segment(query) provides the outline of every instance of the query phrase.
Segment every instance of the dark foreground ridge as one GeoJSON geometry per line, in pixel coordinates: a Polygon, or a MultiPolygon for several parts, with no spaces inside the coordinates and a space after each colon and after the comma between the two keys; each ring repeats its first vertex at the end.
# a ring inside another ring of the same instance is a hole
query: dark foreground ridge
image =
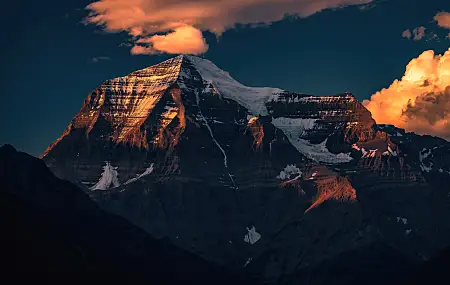
{"type": "MultiPolygon", "coordinates": [[[[60,273],[77,272],[76,278],[88,277],[92,278],[101,277],[103,281],[119,282],[118,277],[124,277],[141,282],[154,282],[161,284],[257,284],[255,279],[245,278],[243,274],[216,266],[191,253],[178,248],[165,239],[158,241],[120,217],[104,212],[84,193],[71,183],[57,178],[50,172],[42,161],[27,154],[16,151],[10,144],[0,148],[0,220],[2,231],[1,235],[3,270],[7,272],[20,272],[49,273],[56,275],[60,273]]],[[[358,249],[322,263],[313,270],[305,271],[298,270],[295,274],[280,277],[275,283],[280,284],[408,284],[438,284],[447,279],[447,272],[450,262],[450,250],[446,250],[424,264],[414,264],[397,251],[386,244],[375,243],[370,246],[358,249]]],[[[253,266],[249,266],[246,273],[251,274],[253,266]]]]}
{"type": "Polygon", "coordinates": [[[18,272],[53,273],[74,272],[78,273],[75,277],[85,277],[104,272],[102,280],[112,280],[117,277],[128,277],[132,280],[146,281],[155,284],[232,284],[254,284],[254,281],[244,279],[240,274],[220,268],[191,253],[178,248],[165,239],[159,240],[153,238],[121,217],[104,212],[81,190],[69,182],[56,178],[47,168],[44,162],[27,154],[16,151],[10,144],[0,148],[0,197],[1,249],[2,269],[6,272],[18,272]]]}

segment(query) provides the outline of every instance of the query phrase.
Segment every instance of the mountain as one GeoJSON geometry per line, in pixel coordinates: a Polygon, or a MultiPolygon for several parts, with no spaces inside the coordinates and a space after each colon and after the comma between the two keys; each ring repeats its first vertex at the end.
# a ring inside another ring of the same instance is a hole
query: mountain
{"type": "Polygon", "coordinates": [[[223,269],[207,262],[196,255],[180,249],[173,245],[167,240],[156,240],[123,218],[107,213],[99,208],[83,191],[69,182],[58,179],[48,170],[43,161],[15,150],[12,146],[6,145],[0,148],[0,217],[2,232],[1,238],[2,252],[2,272],[12,272],[16,274],[22,272],[53,274],[75,272],[78,277],[91,278],[103,274],[102,281],[117,281],[116,277],[126,277],[141,282],[155,282],[159,284],[179,284],[185,282],[204,284],[228,284],[232,282],[247,284],[252,281],[235,272],[223,269]]]}
{"type": "Polygon", "coordinates": [[[318,277],[321,267],[330,268],[348,261],[352,266],[329,272],[325,284],[351,284],[349,280],[379,285],[380,272],[392,272],[393,261],[406,260],[411,267],[419,264],[450,245],[450,224],[447,218],[450,213],[450,143],[440,138],[421,136],[387,125],[377,125],[368,110],[350,93],[327,96],[300,94],[273,88],[256,88],[244,86],[206,59],[183,55],[125,76],[107,81],[91,93],[62,136],[49,146],[42,158],[51,170],[58,176],[78,184],[104,209],[126,218],[155,237],[167,237],[175,244],[219,264],[242,268],[269,281],[301,282],[306,278],[320,284],[318,277]],[[383,260],[371,274],[366,274],[360,259],[383,260]],[[360,266],[360,274],[355,274],[355,266],[360,266]]]}
{"type": "Polygon", "coordinates": [[[426,262],[417,269],[415,274],[408,280],[403,284],[410,284],[414,285],[423,284],[440,284],[446,280],[448,280],[448,270],[450,263],[450,248],[447,248],[436,256],[430,260],[426,262]]]}

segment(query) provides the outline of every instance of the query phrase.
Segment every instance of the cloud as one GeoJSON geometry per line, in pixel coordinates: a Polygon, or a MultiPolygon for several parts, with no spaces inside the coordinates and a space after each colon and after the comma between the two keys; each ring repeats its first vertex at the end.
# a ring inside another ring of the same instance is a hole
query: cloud
{"type": "Polygon", "coordinates": [[[98,56],[100,57],[95,57],[91,59],[91,62],[97,63],[101,61],[105,61],[110,60],[110,58],[105,56],[98,56]]]}
{"type": "Polygon", "coordinates": [[[402,34],[402,37],[409,39],[411,39],[411,38],[416,41],[418,41],[424,38],[425,36],[425,32],[426,28],[422,26],[416,28],[412,30],[412,33],[410,29],[405,30],[402,34]]]}
{"type": "Polygon", "coordinates": [[[418,57],[410,61],[406,68],[404,76],[399,80],[395,80],[389,88],[380,91],[372,95],[370,101],[366,99],[363,103],[371,112],[377,123],[386,124],[392,124],[410,131],[416,132],[420,134],[430,134],[450,139],[450,48],[442,55],[435,55],[434,51],[430,50],[424,52],[418,57]]]}
{"type": "Polygon", "coordinates": [[[204,53],[208,50],[208,46],[205,41],[200,30],[190,26],[184,26],[173,29],[174,31],[165,35],[157,35],[141,38],[136,41],[136,45],[131,50],[131,54],[152,54],[160,52],[164,52],[174,54],[200,54],[204,53]]]}
{"type": "Polygon", "coordinates": [[[119,47],[130,47],[133,45],[130,43],[127,42],[119,44],[119,47]]]}
{"type": "Polygon", "coordinates": [[[402,37],[409,39],[411,39],[412,35],[411,31],[408,29],[406,30],[402,33],[402,37]]]}
{"type": "Polygon", "coordinates": [[[306,17],[325,9],[334,8],[339,8],[350,5],[362,5],[374,2],[372,0],[232,0],[104,0],[100,0],[85,7],[91,12],[84,22],[102,26],[107,32],[126,32],[137,41],[143,37],[148,45],[135,45],[132,50],[135,53],[152,53],[157,52],[178,53],[181,47],[180,45],[183,41],[183,35],[189,35],[186,39],[182,50],[186,53],[196,53],[200,50],[206,51],[207,47],[204,39],[200,40],[196,31],[209,31],[219,35],[236,24],[258,24],[263,23],[268,24],[282,19],[287,15],[295,15],[301,17],[306,17]],[[169,41],[177,43],[178,47],[169,49],[169,41]],[[165,38],[155,37],[153,36],[165,36],[165,38]],[[192,28],[189,32],[187,27],[192,28]]]}
{"type": "Polygon", "coordinates": [[[413,40],[417,41],[422,39],[425,35],[425,32],[426,28],[422,26],[420,27],[418,27],[413,30],[413,34],[414,34],[413,40]]]}
{"type": "MultiPolygon", "coordinates": [[[[410,29],[403,31],[402,36],[403,37],[409,39],[413,38],[412,39],[416,41],[421,40],[426,36],[425,32],[426,28],[424,26],[420,26],[411,31],[410,29]]],[[[449,12],[441,11],[443,12],[438,12],[434,17],[434,21],[437,26],[441,28],[448,29],[450,29],[450,14],[449,12]]],[[[435,33],[433,35],[433,33],[429,35],[428,34],[426,41],[432,40],[439,40],[439,36],[435,33]]],[[[450,38],[450,32],[447,37],[445,38],[450,38]]]]}
{"type": "Polygon", "coordinates": [[[434,19],[437,23],[438,26],[444,28],[450,29],[450,13],[446,12],[442,11],[444,12],[440,12],[435,15],[434,19]]]}

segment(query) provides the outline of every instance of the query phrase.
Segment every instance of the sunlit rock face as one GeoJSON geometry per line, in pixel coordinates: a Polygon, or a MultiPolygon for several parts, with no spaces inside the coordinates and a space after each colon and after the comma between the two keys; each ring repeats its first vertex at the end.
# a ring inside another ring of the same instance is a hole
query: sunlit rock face
{"type": "MultiPolygon", "coordinates": [[[[180,56],[154,66],[106,82],[89,95],[82,108],[60,138],[48,148],[42,159],[60,177],[85,185],[85,190],[104,208],[127,218],[156,237],[168,237],[178,245],[219,263],[239,267],[272,281],[278,280],[282,276],[306,275],[330,260],[338,262],[341,255],[377,244],[394,249],[414,263],[432,255],[439,249],[450,245],[450,223],[446,220],[449,215],[450,188],[435,181],[450,181],[449,144],[442,139],[418,136],[393,127],[376,124],[368,110],[349,93],[320,97],[294,93],[274,88],[253,88],[242,85],[209,61],[194,56],[180,56]],[[397,222],[397,217],[407,218],[407,224],[397,222]]],[[[373,251],[364,251],[369,259],[373,251]]],[[[339,280],[339,276],[330,276],[330,280],[339,280]]]]}

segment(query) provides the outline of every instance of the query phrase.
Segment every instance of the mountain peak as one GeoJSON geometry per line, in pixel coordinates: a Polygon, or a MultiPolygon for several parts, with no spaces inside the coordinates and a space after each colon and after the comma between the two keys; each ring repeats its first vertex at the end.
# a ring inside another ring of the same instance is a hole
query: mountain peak
{"type": "Polygon", "coordinates": [[[448,187],[442,187],[450,178],[448,143],[410,134],[385,126],[377,126],[369,111],[349,93],[326,96],[316,96],[285,91],[274,88],[253,88],[239,83],[209,60],[183,55],[126,76],[109,80],[91,93],[80,111],[58,141],[51,146],[44,157],[45,162],[58,177],[78,183],[104,208],[128,218],[156,237],[168,237],[177,244],[220,263],[243,266],[272,280],[291,273],[307,260],[306,268],[323,268],[323,262],[340,256],[344,252],[377,241],[384,241],[412,257],[418,252],[425,257],[448,243],[450,234],[448,223],[448,187]],[[435,227],[429,227],[429,216],[433,218],[443,238],[435,239],[435,227]],[[333,247],[326,247],[331,237],[335,243],[333,247]]]}
{"type": "Polygon", "coordinates": [[[142,69],[138,70],[132,72],[127,75],[118,78],[138,76],[144,76],[150,74],[157,73],[161,75],[165,73],[166,74],[175,74],[173,73],[179,74],[181,70],[181,66],[185,64],[189,64],[195,60],[205,60],[198,57],[182,54],[175,57],[173,57],[161,62],[147,67],[142,69]]]}
{"type": "Polygon", "coordinates": [[[145,82],[154,81],[153,84],[164,88],[178,82],[181,88],[187,88],[183,81],[197,77],[204,84],[210,88],[214,88],[219,95],[227,99],[233,100],[249,110],[255,115],[269,115],[265,103],[271,100],[275,100],[279,94],[286,91],[278,88],[264,87],[249,87],[242,84],[237,81],[227,72],[221,69],[210,60],[191,55],[179,55],[158,64],[131,73],[123,78],[146,77],[145,82]]]}
{"type": "Polygon", "coordinates": [[[16,153],[17,151],[12,145],[8,144],[4,144],[1,148],[0,146],[0,153],[16,153]]]}
{"type": "MultiPolygon", "coordinates": [[[[276,88],[256,88],[244,86],[232,78],[229,73],[222,70],[209,60],[189,55],[179,55],[155,65],[136,71],[124,76],[105,81],[102,85],[90,94],[79,112],[62,136],[45,151],[44,156],[72,129],[85,129],[86,134],[91,133],[95,125],[108,120],[109,130],[103,128],[101,132],[107,132],[112,139],[117,142],[130,142],[134,145],[147,148],[148,144],[143,133],[140,129],[150,114],[167,92],[173,88],[180,88],[188,93],[194,92],[193,87],[207,90],[214,89],[214,92],[224,98],[236,101],[255,115],[269,115],[265,104],[272,96],[284,91],[276,88]]],[[[168,113],[162,117],[170,118],[169,122],[174,119],[175,114],[170,106],[166,106],[168,113]]],[[[205,93],[197,90],[196,93],[205,93]]],[[[197,94],[201,97],[205,94],[197,94]]]]}
{"type": "MultiPolygon", "coordinates": [[[[228,159],[225,149],[214,136],[214,124],[222,124],[228,127],[220,133],[235,131],[233,126],[246,126],[251,128],[254,144],[259,147],[265,135],[264,122],[271,124],[273,129],[282,131],[298,152],[312,160],[329,163],[345,163],[350,161],[350,146],[338,148],[333,153],[328,150],[330,136],[340,130],[340,141],[351,141],[365,133],[365,137],[373,136],[372,127],[374,123],[369,112],[349,93],[327,96],[316,96],[295,93],[269,87],[248,87],[233,79],[229,73],[221,69],[209,60],[189,55],[179,55],[158,64],[131,73],[125,76],[108,80],[90,94],[79,112],[59,139],[48,147],[43,157],[47,157],[58,145],[65,145],[62,140],[69,140],[71,147],[78,148],[85,144],[99,144],[93,149],[103,149],[105,142],[130,146],[150,153],[154,149],[173,150],[183,138],[186,129],[204,126],[222,154],[224,167],[228,168],[228,159]],[[347,125],[352,127],[344,130],[347,125]]],[[[107,155],[100,163],[99,168],[115,169],[114,158],[107,155]]],[[[146,171],[153,162],[145,161],[134,174],[138,176],[146,171]]],[[[136,178],[127,174],[127,180],[136,178]]]]}

